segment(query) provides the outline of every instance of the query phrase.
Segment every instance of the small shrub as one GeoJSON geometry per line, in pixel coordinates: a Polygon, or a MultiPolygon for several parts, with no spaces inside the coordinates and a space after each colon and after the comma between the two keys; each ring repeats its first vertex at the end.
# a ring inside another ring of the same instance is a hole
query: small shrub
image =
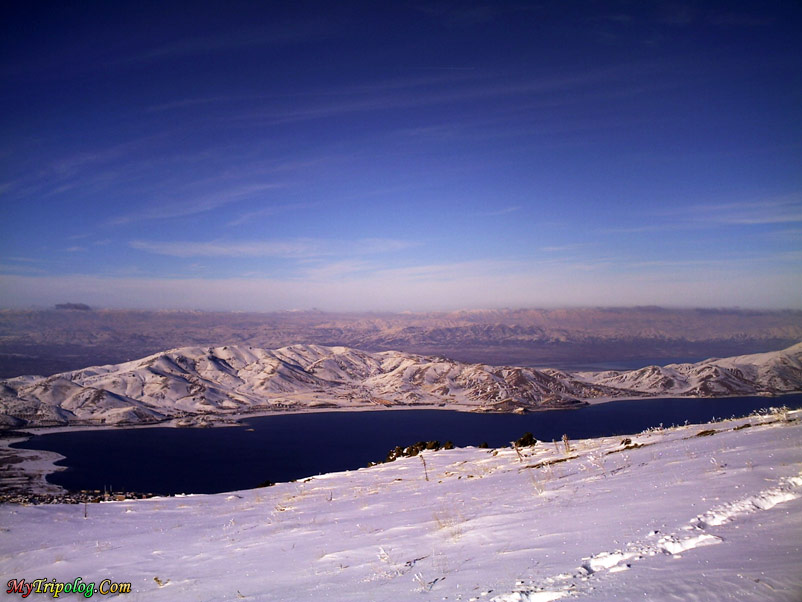
{"type": "Polygon", "coordinates": [[[538,441],[531,432],[528,432],[514,442],[514,447],[519,447],[534,446],[538,441]]]}
{"type": "Polygon", "coordinates": [[[460,512],[450,508],[446,508],[441,511],[433,513],[433,517],[437,530],[442,530],[451,540],[455,541],[459,540],[463,533],[462,523],[465,521],[460,512]]]}
{"type": "Polygon", "coordinates": [[[417,456],[422,451],[427,450],[436,451],[440,449],[453,449],[453,443],[449,441],[443,447],[437,439],[432,441],[420,441],[409,446],[405,447],[397,446],[388,452],[384,462],[391,462],[400,457],[412,457],[417,456]]]}
{"type": "Polygon", "coordinates": [[[400,457],[404,455],[404,450],[400,446],[396,446],[396,447],[389,451],[384,461],[387,462],[391,462],[400,457]]]}

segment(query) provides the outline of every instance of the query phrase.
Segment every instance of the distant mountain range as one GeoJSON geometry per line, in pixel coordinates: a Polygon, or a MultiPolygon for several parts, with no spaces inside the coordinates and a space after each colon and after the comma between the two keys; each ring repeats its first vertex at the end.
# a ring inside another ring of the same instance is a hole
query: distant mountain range
{"type": "Polygon", "coordinates": [[[656,307],[475,310],[468,311],[405,313],[330,313],[314,311],[260,313],[171,311],[104,310],[73,303],[67,306],[82,309],[36,310],[0,310],[0,379],[27,374],[51,375],[99,364],[117,364],[177,347],[240,346],[274,349],[297,344],[351,347],[373,352],[393,350],[425,355],[445,356],[462,362],[534,367],[545,365],[569,370],[638,367],[649,364],[697,361],[709,357],[723,357],[782,349],[802,340],[802,310],[777,311],[734,309],[671,309],[656,307]]]}
{"type": "Polygon", "coordinates": [[[465,363],[442,358],[392,351],[370,353],[350,348],[303,344],[271,350],[248,346],[184,347],[119,364],[93,367],[46,377],[28,375],[0,381],[0,427],[100,424],[144,424],[176,418],[178,424],[196,425],[230,414],[317,409],[389,407],[449,408],[475,411],[516,412],[579,407],[592,400],[663,396],[682,397],[709,397],[735,395],[772,395],[802,391],[802,342],[781,351],[626,371],[580,372],[465,363]]]}

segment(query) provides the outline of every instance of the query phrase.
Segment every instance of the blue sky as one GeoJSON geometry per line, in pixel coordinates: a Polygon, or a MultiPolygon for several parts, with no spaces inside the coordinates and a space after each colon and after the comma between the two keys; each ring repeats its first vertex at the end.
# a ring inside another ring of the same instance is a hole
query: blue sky
{"type": "Polygon", "coordinates": [[[797,2],[411,2],[11,3],[2,8],[2,134],[0,154],[0,307],[43,306],[67,300],[111,307],[230,309],[431,310],[485,307],[622,305],[802,307],[802,8],[797,2]]]}

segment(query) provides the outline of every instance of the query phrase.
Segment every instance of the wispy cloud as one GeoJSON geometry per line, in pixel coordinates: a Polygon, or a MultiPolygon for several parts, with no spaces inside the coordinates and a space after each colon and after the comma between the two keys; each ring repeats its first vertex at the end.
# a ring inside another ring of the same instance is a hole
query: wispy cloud
{"type": "Polygon", "coordinates": [[[92,149],[75,152],[56,158],[45,166],[45,174],[66,178],[97,170],[98,166],[112,163],[124,158],[130,158],[131,153],[140,152],[147,152],[153,145],[165,139],[169,135],[166,131],[141,136],[121,142],[92,149]]]}
{"type": "Polygon", "coordinates": [[[259,97],[235,96],[213,96],[209,97],[186,98],[172,101],[150,106],[146,110],[149,112],[159,112],[198,106],[211,105],[247,100],[257,100],[259,97]]]}
{"type": "Polygon", "coordinates": [[[120,225],[145,220],[174,218],[194,215],[211,211],[220,207],[248,199],[271,190],[283,187],[282,184],[269,183],[242,186],[205,195],[193,195],[185,192],[186,199],[152,205],[139,211],[119,216],[109,221],[110,225],[120,225]]]}
{"type": "Polygon", "coordinates": [[[739,202],[718,204],[700,205],[691,208],[699,215],[716,222],[725,224],[740,225],[792,224],[802,222],[802,194],[751,202],[739,202]]]}
{"type": "Polygon", "coordinates": [[[773,234],[776,237],[780,237],[784,239],[795,241],[799,240],[802,241],[802,227],[797,227],[791,226],[789,227],[774,231],[773,234]]]}
{"type": "Polygon", "coordinates": [[[492,4],[477,4],[465,5],[459,4],[434,3],[420,6],[416,9],[429,16],[443,21],[449,27],[470,27],[486,23],[492,21],[498,13],[498,9],[492,4]]]}
{"type": "Polygon", "coordinates": [[[605,227],[598,231],[604,234],[634,234],[654,232],[682,231],[691,229],[710,228],[714,224],[707,222],[706,223],[685,221],[679,222],[674,222],[660,221],[662,222],[645,224],[635,226],[605,227]]]}
{"type": "MultiPolygon", "coordinates": [[[[528,101],[560,92],[581,91],[585,94],[599,94],[599,84],[614,85],[620,90],[623,83],[630,82],[644,67],[635,63],[554,76],[527,79],[501,76],[490,76],[480,73],[463,73],[455,81],[454,76],[419,79],[398,83],[378,82],[344,88],[321,91],[309,100],[307,95],[295,96],[291,105],[286,103],[275,104],[256,111],[247,111],[232,115],[231,119],[266,125],[274,125],[326,118],[344,114],[381,111],[461,103],[505,97],[519,97],[528,101]]],[[[640,93],[639,88],[632,93],[640,93]]]]}
{"type": "Polygon", "coordinates": [[[26,263],[38,263],[42,261],[34,258],[27,257],[15,256],[5,257],[5,260],[10,261],[26,263]]]}
{"type": "Polygon", "coordinates": [[[0,194],[3,194],[14,188],[18,184],[19,180],[15,181],[0,182],[0,194]]]}
{"type": "Polygon", "coordinates": [[[112,64],[130,64],[150,62],[252,48],[257,47],[291,44],[327,38],[337,32],[332,23],[319,19],[310,19],[304,22],[294,22],[291,27],[278,24],[274,27],[245,29],[212,35],[184,38],[157,46],[147,51],[132,55],[113,62],[112,64]]]}
{"type": "Polygon", "coordinates": [[[336,261],[316,266],[303,268],[300,273],[303,278],[312,281],[326,281],[334,279],[351,277],[368,272],[375,272],[378,265],[374,262],[357,259],[336,261]]]}
{"type": "Polygon", "coordinates": [[[47,271],[43,269],[29,265],[20,265],[0,263],[0,273],[10,274],[33,275],[42,275],[47,274],[47,271]]]}
{"type": "Polygon", "coordinates": [[[726,226],[741,226],[792,225],[802,223],[802,193],[794,194],[754,201],[697,204],[653,213],[649,216],[644,216],[640,225],[608,228],[600,230],[604,233],[615,234],[626,233],[630,234],[656,232],[708,229],[726,226]]]}
{"type": "Polygon", "coordinates": [[[280,204],[268,206],[261,209],[243,213],[228,223],[229,226],[235,226],[244,224],[250,222],[255,219],[263,218],[278,214],[317,207],[321,204],[318,202],[310,202],[308,203],[298,203],[280,204]]]}
{"type": "Polygon", "coordinates": [[[218,241],[202,242],[133,240],[129,244],[132,248],[156,254],[183,258],[196,257],[268,257],[301,259],[340,255],[367,255],[401,251],[420,244],[416,242],[391,239],[368,238],[351,241],[305,238],[286,240],[256,241],[218,241]]]}
{"type": "Polygon", "coordinates": [[[586,245],[580,244],[567,244],[565,245],[545,246],[540,248],[541,251],[549,253],[557,253],[576,250],[586,245]]]}
{"type": "Polygon", "coordinates": [[[385,268],[376,270],[371,276],[379,281],[389,281],[439,284],[458,282],[494,282],[501,278],[512,281],[531,271],[531,266],[522,261],[499,259],[480,260],[412,265],[394,268],[385,268]]]}
{"type": "Polygon", "coordinates": [[[521,210],[522,208],[519,204],[514,206],[509,206],[495,210],[486,211],[480,212],[475,213],[474,215],[482,217],[489,217],[505,215],[513,213],[521,210]]]}
{"type": "Polygon", "coordinates": [[[281,94],[219,95],[178,98],[174,100],[153,105],[147,108],[147,112],[158,112],[184,109],[188,107],[216,105],[232,105],[245,102],[265,104],[290,98],[294,106],[303,101],[326,99],[328,102],[335,99],[372,98],[391,94],[404,93],[429,88],[435,88],[452,85],[467,81],[476,81],[480,76],[475,73],[458,72],[438,75],[384,79],[328,88],[311,92],[307,91],[285,92],[281,94]]]}
{"type": "Polygon", "coordinates": [[[773,17],[762,13],[756,4],[756,10],[752,13],[729,11],[720,11],[712,12],[708,17],[708,21],[712,24],[724,28],[747,28],[764,27],[775,22],[773,17]]]}
{"type": "Polygon", "coordinates": [[[198,242],[133,240],[129,243],[130,247],[155,254],[186,258],[195,257],[279,257],[292,258],[313,257],[327,254],[321,247],[318,241],[310,240],[276,241],[258,241],[252,242],[230,241],[198,242]]]}

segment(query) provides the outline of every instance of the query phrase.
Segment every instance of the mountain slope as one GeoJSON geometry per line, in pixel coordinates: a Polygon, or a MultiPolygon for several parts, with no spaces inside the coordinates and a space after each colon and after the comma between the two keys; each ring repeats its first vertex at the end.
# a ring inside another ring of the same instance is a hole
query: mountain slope
{"type": "Polygon", "coordinates": [[[632,371],[612,371],[576,373],[577,377],[587,382],[615,388],[625,388],[643,393],[698,397],[709,397],[735,395],[781,394],[800,390],[802,379],[802,342],[782,351],[749,355],[720,359],[710,359],[694,364],[671,364],[665,367],[651,366],[632,371]]]}
{"type": "Polygon", "coordinates": [[[648,396],[706,396],[776,394],[802,390],[802,343],[783,351],[661,367],[653,366],[631,371],[576,372],[518,367],[495,367],[392,351],[369,353],[350,348],[313,345],[296,345],[270,350],[241,346],[179,348],[121,364],[98,366],[47,377],[26,376],[0,381],[0,425],[135,424],[178,418],[189,423],[215,415],[276,410],[386,406],[442,407],[482,411],[518,411],[578,407],[588,400],[648,396]]]}

